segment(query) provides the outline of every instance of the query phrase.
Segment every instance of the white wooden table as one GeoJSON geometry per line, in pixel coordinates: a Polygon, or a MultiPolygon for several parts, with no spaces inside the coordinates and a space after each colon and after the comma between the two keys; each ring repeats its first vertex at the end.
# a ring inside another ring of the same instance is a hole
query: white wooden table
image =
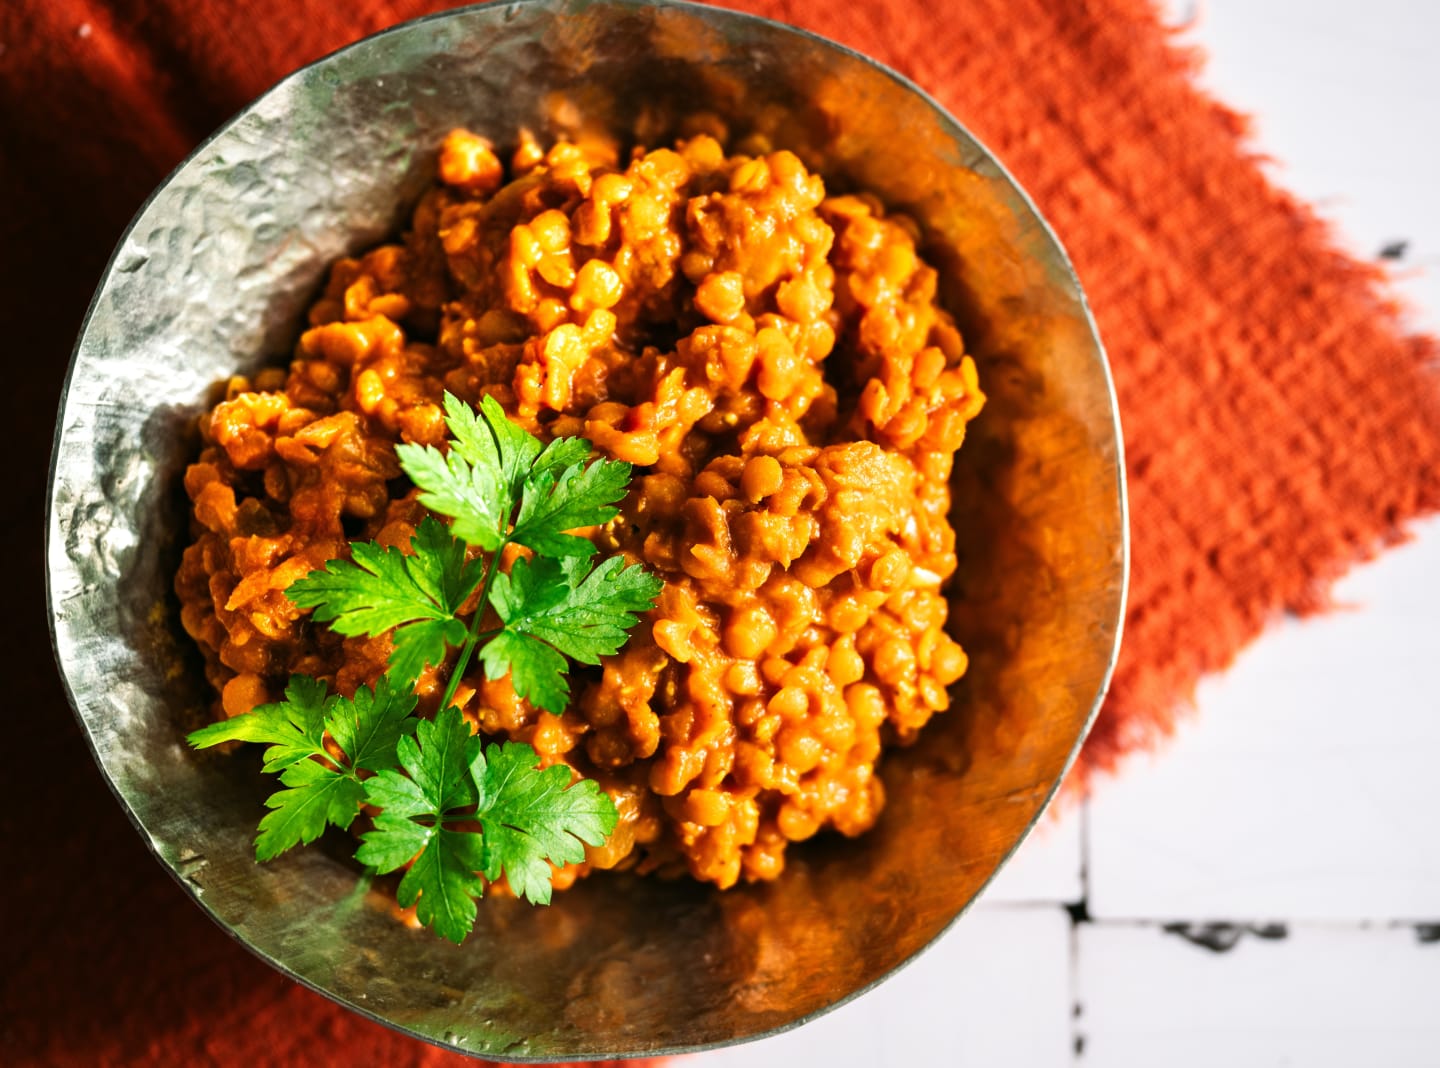
{"type": "MultiPolygon", "coordinates": [[[[1162,754],[1134,759],[1088,806],[1041,827],[972,912],[917,962],[868,995],[792,1033],[692,1059],[693,1068],[875,1068],[928,1065],[986,1068],[1248,1068],[1254,1066],[1425,1068],[1440,1066],[1440,686],[1440,518],[1416,524],[1414,541],[1354,570],[1334,591],[1347,610],[1303,622],[1282,620],[1226,673],[1202,684],[1197,710],[1162,754]],[[1076,924],[1066,906],[1082,900],[1091,920],[1076,924]]],[[[1335,222],[1338,241],[1363,258],[1388,257],[1417,327],[1440,330],[1440,3],[1424,0],[1161,0],[1166,15],[1211,56],[1201,83],[1226,103],[1256,118],[1256,145],[1273,158],[1272,176],[1335,222]]]]}

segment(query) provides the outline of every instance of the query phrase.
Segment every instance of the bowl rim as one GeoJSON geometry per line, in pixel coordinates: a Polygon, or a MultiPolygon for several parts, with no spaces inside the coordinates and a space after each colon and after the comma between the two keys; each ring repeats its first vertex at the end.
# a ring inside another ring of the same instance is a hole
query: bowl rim
{"type": "MultiPolygon", "coordinates": [[[[931,950],[973,907],[1044,818],[1077,758],[1109,692],[1123,640],[1130,588],[1132,552],[1125,448],[1113,371],[1089,301],[1069,253],[1033,199],[996,154],[923,87],[881,61],[816,32],[764,16],[689,0],[601,0],[604,4],[633,9],[672,9],[703,18],[717,15],[762,26],[781,35],[791,35],[863,63],[921,99],[935,115],[946,133],[958,133],[975,146],[1029,214],[1044,240],[1053,247],[1056,264],[1073,290],[1102,374],[1115,447],[1115,495],[1118,506],[1119,580],[1113,638],[1091,707],[1061,769],[1032,818],[977,891],[933,937],[890,970],[824,1006],[765,1031],[700,1045],[602,1054],[608,1058],[653,1058],[699,1053],[776,1037],[835,1011],[886,982],[931,950]]],[[[82,318],[61,389],[47,475],[44,542],[47,625],[51,648],[66,698],[103,780],[152,856],[211,921],[247,951],[290,980],[371,1021],[425,1043],[478,1059],[482,1055],[400,1024],[316,984],[247,939],[216,915],[202,894],[161,854],[158,844],[111,777],[82,712],[59,644],[52,543],[57,532],[56,489],[60,451],[71,385],[93,317],[128,241],[154,202],[188,166],[262,104],[342,56],[429,23],[446,21],[489,8],[538,8],[560,15],[591,6],[594,0],[490,0],[431,13],[396,23],[357,39],[292,70],[232,114],[173,167],[140,204],[116,242],[82,318]]],[[[509,1063],[562,1063],[554,1057],[530,1057],[507,1052],[509,1063]]]]}

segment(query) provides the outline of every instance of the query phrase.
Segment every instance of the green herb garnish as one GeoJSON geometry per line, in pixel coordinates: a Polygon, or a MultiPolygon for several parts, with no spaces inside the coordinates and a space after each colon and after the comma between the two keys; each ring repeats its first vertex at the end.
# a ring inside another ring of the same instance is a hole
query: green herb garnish
{"type": "Polygon", "coordinates": [[[285,595],[298,606],[316,608],[313,618],[345,636],[374,636],[393,629],[389,675],[414,683],[426,664],[441,664],[449,647],[461,646],[469,632],[459,617],[461,607],[484,579],[485,563],[479,558],[466,564],[466,544],[450,535],[439,521],[426,516],[411,539],[411,554],[372,543],[351,543],[351,561],[335,560],[291,585],[285,595]]]}
{"type": "Polygon", "coordinates": [[[382,675],[373,689],[361,686],[352,700],[328,693],[323,683],[298,675],[291,678],[284,701],[255,708],[251,712],[196,730],[187,740],[198,749],[233,740],[269,744],[263,756],[265,772],[277,772],[286,788],[272,795],[265,804],[272,810],[260,821],[256,845],[257,860],[266,861],[296,845],[315,841],[329,824],[347,829],[360,810],[365,790],[356,772],[394,767],[398,740],[413,732],[418,722],[411,714],[417,701],[413,692],[393,690],[388,678],[382,675]],[[327,733],[343,753],[338,757],[324,746],[327,733]]]}
{"type": "Polygon", "coordinates": [[[417,528],[408,553],[372,542],[351,544],[351,560],[333,560],[290,586],[285,595],[343,636],[392,634],[388,672],[352,699],[329,693],[323,683],[303,676],[292,677],[284,700],[196,731],[187,740],[200,749],[231,740],[265,743],[264,770],[279,773],[283,789],[271,796],[256,841],[257,860],[267,860],[298,844],[312,842],[331,824],[347,829],[366,803],[380,809],[356,854],[360,862],[383,874],[407,866],[397,897],[438,934],[458,943],[472,930],[483,882],[506,877],[517,896],[546,905],[551,897],[550,865],[583,861],[585,844],[601,845],[619,818],[613,804],[592,780],[572,783],[568,767],[539,768],[535,749],[515,742],[483,748],[451,701],[471,659],[477,652],[488,679],[509,677],[517,693],[548,713],[561,714],[569,699],[568,660],[594,664],[619,650],[641,613],[653,606],[661,580],[616,555],[594,563],[595,545],[571,531],[613,519],[630,480],[630,464],[591,460],[588,440],[560,437],[546,445],[509,420],[495,399],[485,396],[478,413],[447,392],[444,403],[451,440],[447,450],[406,444],[396,447],[401,467],[420,491],[419,501],[448,522],[428,517],[417,528]],[[434,721],[415,718],[415,683],[427,665],[440,669],[456,647],[458,655],[434,721]],[[529,549],[504,572],[501,557],[511,543],[529,549]]]}
{"type": "Polygon", "coordinates": [[[539,905],[551,902],[550,862],[571,863],[584,860],[583,843],[601,845],[616,823],[615,806],[591,779],[572,784],[568,769],[556,766],[537,772],[535,750],[521,743],[491,744],[483,755],[481,740],[471,734],[458,710],[452,706],[418,727],[417,738],[404,738],[398,748],[403,773],[388,769],[365,781],[366,801],[382,808],[374,829],[363,835],[357,859],[381,873],[397,870],[413,859],[396,895],[403,907],[419,901],[418,917],[444,937],[460,942],[472,927],[482,886],[478,873],[493,881],[505,872],[515,893],[539,905]],[[478,821],[485,830],[479,835],[445,825],[478,821]]]}

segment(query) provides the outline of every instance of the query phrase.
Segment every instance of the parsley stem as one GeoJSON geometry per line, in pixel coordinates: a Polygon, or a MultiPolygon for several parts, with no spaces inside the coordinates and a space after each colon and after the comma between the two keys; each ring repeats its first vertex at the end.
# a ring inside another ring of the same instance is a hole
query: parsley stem
{"type": "MultiPolygon", "coordinates": [[[[498,569],[501,556],[508,543],[508,537],[491,554],[481,589],[477,608],[469,626],[467,635],[439,706],[441,711],[449,707],[470,660],[477,643],[481,636],[480,626],[488,604],[488,596],[498,569]]],[[[483,633],[488,637],[498,633],[498,628],[483,633]]]]}

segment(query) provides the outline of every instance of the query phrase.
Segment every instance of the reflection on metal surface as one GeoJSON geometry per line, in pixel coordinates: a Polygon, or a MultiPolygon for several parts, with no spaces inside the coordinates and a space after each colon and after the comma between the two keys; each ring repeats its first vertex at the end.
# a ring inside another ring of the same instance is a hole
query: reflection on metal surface
{"type": "Polygon", "coordinates": [[[54,640],[72,699],[104,772],[159,857],[213,916],[258,954],[330,997],[406,1031],[475,1054],[532,1061],[690,1049],[752,1037],[794,1024],[876,982],[928,944],[966,907],[1035,820],[1071,760],[1102,694],[1118,639],[1126,566],[1123,483],[1109,375],[1078,287],[1060,248],[998,164],[924,96],[869,61],[809,36],[731,12],[621,0],[555,0],[465,10],[396,28],[326,59],[279,84],[201,148],[150,201],[117,251],[78,344],[55,447],[47,548],[54,640]],[[797,151],[836,187],[863,186],[919,217],[991,399],[963,452],[954,487],[962,562],[952,628],[974,659],[953,708],[911,749],[885,758],[889,806],[877,830],[859,841],[823,840],[797,849],[782,880],[720,894],[695,885],[604,875],[585,880],[545,911],[500,898],[484,903],[475,935],[461,949],[393,921],[385,887],[366,887],[342,849],[310,848],[260,867],[250,857],[263,788],[247,758],[190,752],[179,739],[209,704],[179,628],[169,587],[186,523],[177,481],[196,444],[192,425],[216,382],[285,353],[327,264],[389,233],[430,176],[431,149],[451,126],[464,124],[506,142],[520,126],[583,137],[581,120],[651,140],[666,137],[675,116],[706,107],[797,151]]]}

